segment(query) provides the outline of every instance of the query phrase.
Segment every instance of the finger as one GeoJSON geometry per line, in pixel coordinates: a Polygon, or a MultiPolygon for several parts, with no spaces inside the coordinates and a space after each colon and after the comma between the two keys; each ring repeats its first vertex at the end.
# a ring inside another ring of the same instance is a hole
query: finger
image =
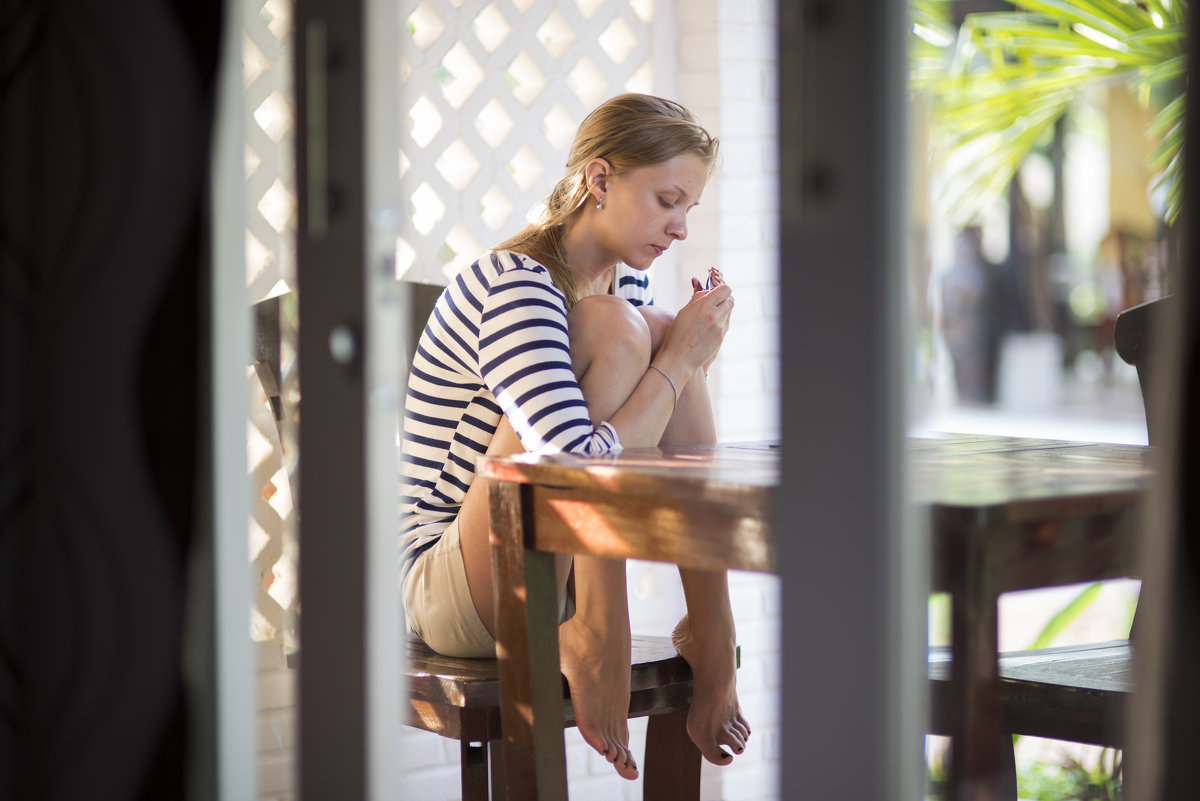
{"type": "Polygon", "coordinates": [[[707,291],[706,296],[714,299],[717,306],[732,298],[732,289],[726,284],[722,283],[707,291]]]}
{"type": "MultiPolygon", "coordinates": [[[[727,292],[729,293],[723,298],[716,301],[716,308],[727,316],[732,313],[732,310],[735,304],[735,300],[731,292],[727,292]]],[[[722,288],[728,289],[727,285],[722,285],[722,288]]]]}
{"type": "Polygon", "coordinates": [[[697,278],[693,277],[691,279],[691,283],[694,293],[703,291],[703,287],[697,278]]]}

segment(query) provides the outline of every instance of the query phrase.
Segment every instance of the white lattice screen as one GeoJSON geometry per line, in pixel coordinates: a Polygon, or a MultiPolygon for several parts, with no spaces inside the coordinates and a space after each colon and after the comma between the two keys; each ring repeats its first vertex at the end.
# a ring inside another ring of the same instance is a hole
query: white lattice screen
{"type": "MultiPolygon", "coordinates": [[[[283,444],[264,391],[252,369],[247,370],[251,413],[247,425],[247,450],[251,500],[248,551],[255,582],[249,629],[257,648],[258,789],[260,799],[285,799],[294,796],[295,675],[284,665],[284,650],[294,647],[298,563],[290,479],[296,468],[295,427],[288,420],[283,427],[283,444]]],[[[243,34],[243,115],[246,205],[245,256],[247,295],[252,303],[294,288],[297,211],[294,154],[295,111],[292,72],[292,0],[246,0],[240,5],[243,34]]],[[[298,390],[289,340],[285,335],[282,368],[282,389],[292,409],[298,390]]],[[[295,332],[294,303],[284,303],[280,323],[295,332]]]]}
{"type": "Polygon", "coordinates": [[[410,39],[401,45],[402,109],[406,120],[401,132],[399,171],[411,214],[401,229],[397,250],[397,274],[411,280],[440,284],[485,249],[515,233],[559,177],[572,136],[585,114],[604,99],[624,91],[653,91],[650,26],[654,18],[652,0],[400,0],[410,39]]]}

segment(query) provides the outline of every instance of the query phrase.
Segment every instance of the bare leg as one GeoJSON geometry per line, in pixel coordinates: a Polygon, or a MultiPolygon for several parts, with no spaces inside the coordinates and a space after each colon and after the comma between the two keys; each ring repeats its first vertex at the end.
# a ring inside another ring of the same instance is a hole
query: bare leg
{"type": "MultiPolygon", "coordinates": [[[[627,717],[630,695],[631,640],[629,626],[625,562],[581,555],[574,560],[576,614],[559,628],[561,669],[570,686],[578,729],[586,742],[607,758],[621,776],[631,779],[638,777],[636,761],[629,750],[627,717]]],[[[624,404],[646,371],[650,356],[650,336],[646,324],[627,302],[607,295],[580,300],[569,316],[572,362],[594,423],[604,421],[624,404]]],[[[459,518],[463,553],[472,599],[490,633],[495,633],[486,482],[477,478],[467,493],[459,518]]],[[[487,453],[499,455],[522,452],[520,441],[507,419],[502,419],[487,453]]],[[[560,587],[564,585],[573,563],[568,555],[559,560],[560,587]]]]}
{"type": "MultiPolygon", "coordinates": [[[[736,688],[736,638],[726,572],[680,568],[680,573],[688,612],[676,627],[672,638],[676,648],[692,668],[696,687],[689,713],[687,728],[690,737],[707,760],[718,765],[730,764],[732,757],[722,746],[728,747],[736,754],[743,753],[750,730],[738,703],[736,688]]],[[[699,373],[682,390],[676,411],[663,436],[662,445],[696,445],[716,442],[715,425],[705,378],[699,373]]],[[[652,347],[656,347],[670,320],[669,314],[649,309],[644,312],[652,332],[652,347]]]]}
{"type": "MultiPolygon", "coordinates": [[[[576,614],[559,628],[561,668],[570,686],[579,731],[586,741],[613,763],[619,775],[632,780],[638,776],[637,764],[628,746],[631,647],[625,561],[578,555],[575,559],[576,614]]],[[[594,423],[605,421],[627,401],[647,370],[651,354],[649,329],[626,301],[609,296],[595,296],[581,300],[571,311],[569,322],[572,362],[594,423]]]]}

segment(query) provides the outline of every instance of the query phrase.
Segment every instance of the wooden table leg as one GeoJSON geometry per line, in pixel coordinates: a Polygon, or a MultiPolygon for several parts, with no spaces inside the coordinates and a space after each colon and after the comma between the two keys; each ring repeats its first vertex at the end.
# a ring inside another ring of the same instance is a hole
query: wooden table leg
{"type": "Polygon", "coordinates": [[[999,763],[996,739],[1000,732],[1001,718],[998,667],[998,598],[984,566],[970,553],[963,563],[967,574],[959,587],[972,589],[959,592],[952,600],[952,665],[955,702],[959,712],[952,742],[950,781],[950,797],[956,801],[1014,801],[1004,797],[1004,788],[1008,786],[1009,777],[1000,775],[1003,768],[999,763]]]}
{"type": "Polygon", "coordinates": [[[663,801],[670,799],[697,801],[700,797],[700,784],[702,755],[690,738],[686,729],[688,713],[685,711],[652,716],[648,720],[644,766],[643,798],[648,800],[663,801]]]}
{"type": "Polygon", "coordinates": [[[497,652],[501,699],[501,727],[503,739],[503,772],[508,798],[535,801],[554,801],[567,798],[565,747],[563,736],[563,680],[559,665],[557,603],[554,554],[524,548],[532,527],[528,486],[494,481],[490,487],[490,517],[493,534],[493,569],[497,624],[497,652]]]}

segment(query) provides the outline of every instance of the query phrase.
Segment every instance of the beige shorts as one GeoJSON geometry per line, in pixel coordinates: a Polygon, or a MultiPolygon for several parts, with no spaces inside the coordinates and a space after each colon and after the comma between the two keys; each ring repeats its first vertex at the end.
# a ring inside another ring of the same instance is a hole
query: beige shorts
{"type": "MultiPolygon", "coordinates": [[[[430,649],[447,656],[478,658],[495,658],[495,640],[487,630],[471,598],[460,541],[459,522],[457,518],[443,533],[439,540],[413,562],[402,584],[402,595],[407,625],[430,649]]],[[[559,622],[572,616],[575,610],[574,599],[565,592],[558,598],[559,622]]]]}
{"type": "Polygon", "coordinates": [[[433,650],[448,656],[482,658],[495,658],[495,641],[486,628],[475,607],[470,595],[460,543],[459,524],[457,518],[443,533],[440,539],[413,562],[402,586],[402,595],[407,623],[410,629],[433,650]]]}

